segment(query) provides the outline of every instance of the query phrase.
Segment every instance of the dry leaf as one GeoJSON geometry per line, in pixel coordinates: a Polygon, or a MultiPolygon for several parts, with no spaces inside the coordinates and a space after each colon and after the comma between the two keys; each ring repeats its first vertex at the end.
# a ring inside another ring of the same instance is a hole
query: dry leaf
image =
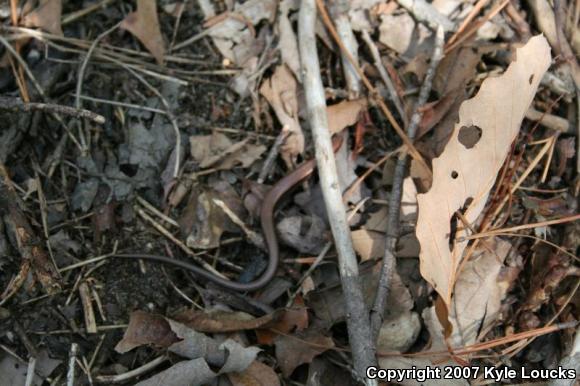
{"type": "Polygon", "coordinates": [[[240,373],[229,373],[228,377],[233,386],[280,386],[280,381],[275,371],[270,367],[258,361],[254,361],[246,370],[240,373]]]}
{"type": "Polygon", "coordinates": [[[386,14],[381,16],[380,34],[379,41],[383,44],[400,54],[404,54],[408,50],[412,43],[414,30],[416,25],[414,19],[407,13],[402,13],[404,14],[394,15],[386,14]]]}
{"type": "Polygon", "coordinates": [[[281,241],[286,245],[291,247],[301,253],[310,254],[317,254],[321,252],[328,239],[327,231],[328,227],[327,223],[317,215],[291,215],[283,218],[276,226],[277,231],[281,241]]]}
{"type": "Polygon", "coordinates": [[[452,221],[457,221],[456,211],[464,211],[464,216],[470,224],[474,223],[483,209],[498,172],[518,131],[524,115],[534,96],[541,79],[550,64],[550,49],[544,37],[538,35],[517,51],[517,60],[511,64],[502,76],[485,80],[476,96],[462,104],[459,113],[459,120],[449,141],[441,156],[433,160],[433,184],[428,193],[418,195],[419,213],[416,232],[421,245],[421,273],[440,295],[449,308],[458,266],[468,242],[463,239],[467,234],[467,229],[458,230],[455,235],[450,235],[452,221]]]}
{"type": "MultiPolygon", "coordinates": [[[[249,0],[242,4],[236,2],[234,11],[224,13],[206,21],[205,26],[209,27],[208,31],[213,40],[213,42],[222,55],[237,66],[246,67],[249,60],[261,53],[255,34],[255,26],[265,19],[272,21],[275,18],[278,1],[272,0],[249,0]]],[[[212,11],[202,8],[207,19],[212,17],[212,11]]]]}
{"type": "Polygon", "coordinates": [[[279,21],[278,25],[279,33],[279,43],[278,48],[283,61],[291,70],[297,79],[300,81],[301,77],[300,68],[301,70],[297,39],[288,16],[291,7],[293,2],[292,0],[283,0],[280,4],[279,21]]]}
{"type": "Polygon", "coordinates": [[[367,104],[366,99],[362,98],[361,99],[345,101],[327,107],[328,128],[332,135],[341,131],[345,128],[354,124],[358,121],[361,112],[363,108],[366,108],[367,104]]]}
{"type": "Polygon", "coordinates": [[[276,356],[279,362],[280,367],[284,376],[287,377],[291,375],[295,368],[302,364],[311,362],[314,357],[329,349],[334,348],[334,343],[332,339],[313,329],[310,329],[303,332],[292,336],[282,335],[276,338],[275,342],[276,348],[276,356]]]}
{"type": "Polygon", "coordinates": [[[385,242],[386,238],[384,232],[377,232],[364,229],[360,229],[351,232],[351,236],[353,244],[353,248],[360,257],[362,262],[371,259],[379,258],[384,255],[385,249],[385,242]]]}
{"type": "Polygon", "coordinates": [[[422,327],[419,315],[415,312],[411,312],[407,311],[395,316],[395,317],[385,321],[381,327],[377,341],[377,351],[380,352],[394,352],[393,351],[404,352],[408,351],[417,339],[422,327]]]}
{"type": "Polygon", "coordinates": [[[256,145],[248,143],[249,139],[247,139],[234,143],[223,133],[215,132],[209,135],[190,136],[190,143],[191,153],[194,160],[199,163],[199,167],[203,169],[211,167],[218,170],[228,170],[236,166],[244,168],[248,167],[256,161],[266,150],[265,146],[261,145],[256,145]]]}
{"type": "Polygon", "coordinates": [[[155,1],[147,0],[137,0],[137,11],[130,13],[121,23],[121,28],[126,29],[141,41],[141,42],[153,56],[159,64],[163,64],[165,49],[162,35],[160,29],[155,1]]]}
{"type": "Polygon", "coordinates": [[[168,323],[164,317],[160,315],[152,314],[142,311],[133,311],[130,316],[129,326],[127,328],[121,341],[116,345],[115,350],[120,353],[125,353],[139,346],[153,344],[160,347],[167,347],[178,341],[176,334],[172,332],[168,323]]]}
{"type": "Polygon", "coordinates": [[[294,304],[291,308],[285,309],[281,317],[277,321],[270,323],[265,327],[268,329],[260,329],[256,330],[256,336],[257,334],[259,344],[272,345],[275,337],[280,333],[289,333],[293,331],[297,331],[299,332],[304,330],[308,327],[309,321],[308,308],[304,306],[304,300],[300,297],[296,297],[294,304]]]}
{"type": "Polygon", "coordinates": [[[265,97],[271,106],[284,129],[288,130],[289,134],[284,144],[281,148],[281,154],[287,164],[304,151],[304,136],[298,120],[297,82],[288,67],[284,65],[281,65],[276,68],[273,75],[268,80],[264,81],[260,89],[261,94],[265,97]]]}
{"type": "Polygon", "coordinates": [[[175,316],[175,320],[197,331],[211,333],[240,331],[241,330],[251,330],[262,327],[267,324],[275,321],[283,316],[285,310],[279,310],[261,317],[256,318],[244,312],[237,312],[221,311],[207,312],[195,310],[188,310],[175,316]]]}
{"type": "Polygon", "coordinates": [[[454,334],[458,334],[461,347],[467,346],[476,342],[478,331],[485,331],[497,318],[502,301],[506,294],[511,282],[510,278],[502,274],[503,263],[512,247],[510,243],[499,238],[490,238],[481,243],[470,259],[465,265],[456,283],[451,317],[454,321],[454,334]]]}
{"type": "Polygon", "coordinates": [[[25,16],[23,20],[23,25],[27,27],[37,27],[56,35],[63,36],[61,25],[62,5],[62,0],[41,0],[39,5],[36,9],[25,16]]]}

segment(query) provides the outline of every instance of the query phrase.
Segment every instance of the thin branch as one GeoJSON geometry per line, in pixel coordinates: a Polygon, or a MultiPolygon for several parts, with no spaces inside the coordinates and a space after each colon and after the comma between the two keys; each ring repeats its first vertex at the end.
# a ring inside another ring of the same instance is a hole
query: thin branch
{"type": "Polygon", "coordinates": [[[268,154],[258,177],[257,182],[261,184],[267,179],[270,173],[280,149],[281,146],[289,135],[290,133],[286,126],[284,126],[277,137],[268,154]]]}
{"type": "Polygon", "coordinates": [[[14,112],[21,111],[25,112],[38,111],[54,113],[71,116],[79,118],[85,118],[102,125],[105,121],[104,117],[91,111],[83,109],[77,109],[72,107],[54,104],[44,103],[26,103],[19,99],[0,96],[0,110],[6,110],[14,112]]]}
{"type": "Polygon", "coordinates": [[[175,150],[175,161],[173,173],[173,178],[177,178],[179,174],[181,153],[181,136],[177,121],[168,102],[164,96],[152,85],[145,78],[140,75],[131,67],[122,63],[121,62],[121,66],[129,72],[135,77],[159,98],[166,110],[166,114],[174,130],[176,139],[175,150]]]}
{"type": "Polygon", "coordinates": [[[390,77],[381,60],[380,54],[377,47],[366,30],[364,28],[362,31],[362,37],[370,51],[374,61],[375,66],[379,72],[380,76],[388,91],[392,101],[396,108],[405,126],[408,124],[406,115],[404,109],[395,89],[395,87],[390,77]]]}
{"type": "Polygon", "coordinates": [[[352,30],[348,13],[350,6],[348,0],[335,0],[332,11],[338,35],[341,41],[347,50],[354,63],[351,64],[348,57],[345,52],[341,52],[341,59],[347,87],[348,95],[348,99],[355,99],[359,97],[361,93],[361,80],[356,70],[358,66],[358,44],[352,30]]]}
{"type": "Polygon", "coordinates": [[[349,339],[352,350],[354,368],[361,381],[368,385],[377,385],[376,380],[372,380],[365,377],[365,369],[377,362],[370,343],[370,325],[359,278],[357,261],[353,248],[338,180],[334,154],[327,122],[325,94],[320,74],[320,68],[316,44],[315,26],[317,13],[315,0],[303,0],[299,12],[299,45],[308,117],[315,143],[315,150],[321,185],[326,208],[339,259],[339,268],[347,312],[347,324],[349,339]]]}
{"type": "Polygon", "coordinates": [[[398,123],[389,109],[383,101],[375,87],[371,83],[355,60],[342,42],[328,14],[324,5],[323,0],[316,0],[317,6],[322,20],[331,35],[343,53],[357,72],[363,83],[368,90],[375,103],[377,104],[397,134],[401,139],[407,148],[407,150],[413,157],[424,169],[426,173],[430,174],[431,170],[430,169],[421,155],[417,150],[409,139],[404,131],[398,123]]]}
{"type": "MultiPolygon", "coordinates": [[[[407,155],[403,152],[398,158],[394,174],[393,187],[390,195],[387,219],[386,240],[385,252],[381,269],[381,273],[373,307],[370,314],[372,336],[375,341],[378,336],[383,321],[387,298],[392,275],[395,269],[395,257],[394,253],[399,234],[399,220],[403,181],[406,173],[407,165],[407,155]]],[[[414,138],[422,116],[420,109],[427,101],[430,92],[432,87],[432,81],[437,67],[443,56],[444,30],[440,26],[437,30],[435,46],[429,67],[422,86],[420,92],[407,132],[408,137],[412,141],[414,138]]]]}
{"type": "MultiPolygon", "coordinates": [[[[40,96],[43,102],[47,102],[48,100],[44,91],[38,82],[30,69],[27,64],[18,53],[6,39],[0,34],[0,42],[6,49],[13,56],[23,69],[31,82],[40,96]]],[[[84,149],[74,135],[63,121],[61,117],[56,113],[52,113],[57,122],[63,127],[67,134],[79,149],[82,152],[84,149]]]]}
{"type": "Polygon", "coordinates": [[[441,25],[446,33],[455,29],[455,24],[442,14],[431,4],[424,0],[396,0],[400,5],[405,8],[419,21],[424,22],[430,27],[435,30],[441,25]]]}

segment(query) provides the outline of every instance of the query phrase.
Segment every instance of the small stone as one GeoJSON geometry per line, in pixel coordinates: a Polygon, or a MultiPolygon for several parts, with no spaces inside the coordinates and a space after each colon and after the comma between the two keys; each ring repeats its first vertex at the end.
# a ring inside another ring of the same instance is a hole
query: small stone
{"type": "Polygon", "coordinates": [[[421,329],[421,324],[418,314],[414,312],[406,312],[400,314],[395,318],[384,321],[379,333],[377,348],[379,352],[391,352],[395,351],[404,352],[409,350],[416,340],[421,329]]]}

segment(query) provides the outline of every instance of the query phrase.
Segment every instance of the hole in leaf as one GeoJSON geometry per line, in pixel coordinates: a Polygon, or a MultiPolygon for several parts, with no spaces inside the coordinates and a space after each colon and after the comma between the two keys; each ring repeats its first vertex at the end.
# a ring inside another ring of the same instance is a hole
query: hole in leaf
{"type": "Polygon", "coordinates": [[[456,179],[458,177],[458,173],[456,171],[452,171],[451,173],[451,177],[454,179],[456,179]]]}
{"type": "Polygon", "coordinates": [[[477,126],[473,125],[471,126],[462,126],[459,131],[458,138],[459,142],[463,145],[468,149],[472,148],[478,143],[481,138],[482,134],[482,130],[477,126]]]}
{"type": "Polygon", "coordinates": [[[533,81],[534,77],[533,73],[529,78],[529,84],[531,85],[533,81]]]}

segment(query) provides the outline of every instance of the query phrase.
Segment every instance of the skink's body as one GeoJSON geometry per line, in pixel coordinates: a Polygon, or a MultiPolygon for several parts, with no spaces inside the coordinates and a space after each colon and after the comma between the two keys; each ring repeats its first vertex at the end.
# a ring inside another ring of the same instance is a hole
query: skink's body
{"type": "MultiPolygon", "coordinates": [[[[267,268],[256,280],[248,283],[242,283],[228,280],[217,276],[195,265],[179,260],[170,258],[162,255],[140,254],[117,254],[113,256],[124,258],[136,258],[156,261],[173,265],[183,268],[192,272],[223,287],[233,290],[242,292],[258,290],[270,282],[276,273],[279,263],[279,247],[275,231],[274,216],[274,211],[277,204],[283,195],[299,183],[308,177],[312,174],[316,166],[315,160],[310,160],[302,164],[295,170],[280,180],[267,194],[262,203],[260,215],[261,225],[269,256],[267,268]]],[[[334,152],[338,150],[342,143],[341,137],[337,136],[333,141],[334,152]]]]}

